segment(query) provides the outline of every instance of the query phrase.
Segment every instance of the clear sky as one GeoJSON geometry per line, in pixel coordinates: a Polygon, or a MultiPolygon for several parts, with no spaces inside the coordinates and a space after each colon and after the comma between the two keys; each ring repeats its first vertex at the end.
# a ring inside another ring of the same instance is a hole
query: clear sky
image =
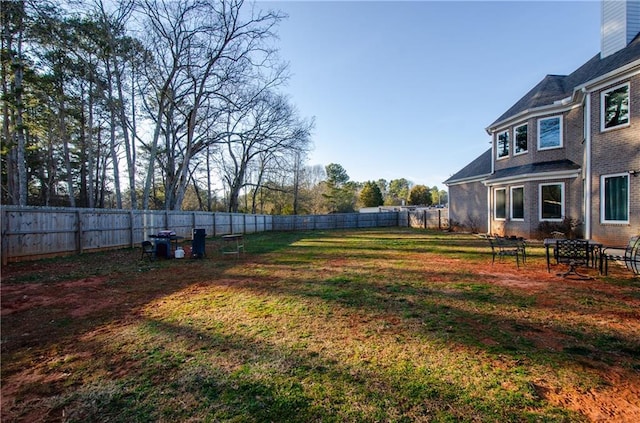
{"type": "Polygon", "coordinates": [[[292,76],[286,90],[302,116],[317,119],[308,165],[337,163],[343,166],[353,181],[406,178],[416,184],[446,188],[442,182],[488,149],[490,139],[485,130],[489,125],[548,74],[569,74],[599,52],[601,3],[596,1],[260,1],[259,6],[282,10],[289,16],[278,28],[280,55],[289,63],[292,76]]]}

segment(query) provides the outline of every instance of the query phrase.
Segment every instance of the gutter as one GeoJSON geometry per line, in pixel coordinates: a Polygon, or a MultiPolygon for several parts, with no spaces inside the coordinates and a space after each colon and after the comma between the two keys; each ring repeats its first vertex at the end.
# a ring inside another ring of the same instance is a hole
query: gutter
{"type": "Polygon", "coordinates": [[[635,75],[640,74],[640,58],[620,68],[618,68],[608,73],[594,79],[586,82],[574,88],[574,96],[579,93],[584,93],[600,89],[604,86],[612,83],[619,79],[624,79],[635,75]],[[615,78],[615,81],[610,81],[615,78]],[[634,70],[637,66],[639,68],[634,70]]]}
{"type": "Polygon", "coordinates": [[[554,113],[559,113],[570,110],[580,105],[576,104],[573,104],[565,98],[566,99],[559,100],[551,104],[525,110],[500,122],[498,122],[494,125],[484,129],[490,136],[493,132],[498,131],[504,127],[508,127],[517,122],[530,118],[547,115],[554,113]]]}
{"type": "Polygon", "coordinates": [[[473,177],[464,178],[448,181],[443,183],[448,186],[464,184],[465,183],[480,182],[484,180],[493,173],[487,173],[487,174],[472,176],[473,177]]]}
{"type": "Polygon", "coordinates": [[[483,184],[488,187],[509,183],[531,182],[533,181],[555,179],[565,179],[580,176],[582,170],[578,169],[573,170],[569,170],[550,172],[539,173],[537,172],[518,175],[508,176],[501,178],[493,179],[489,181],[484,181],[483,184]]]}

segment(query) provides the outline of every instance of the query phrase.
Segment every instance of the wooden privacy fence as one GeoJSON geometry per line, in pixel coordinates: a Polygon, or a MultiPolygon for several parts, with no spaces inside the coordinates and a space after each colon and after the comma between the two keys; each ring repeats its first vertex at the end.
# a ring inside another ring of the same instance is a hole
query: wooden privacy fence
{"type": "Polygon", "coordinates": [[[13,260],[57,254],[74,253],[81,253],[86,251],[134,246],[161,230],[173,230],[178,235],[191,240],[193,228],[204,228],[208,236],[214,236],[235,233],[250,233],[272,230],[272,216],[264,215],[178,211],[127,210],[105,209],[20,207],[2,206],[2,263],[13,260]]]}
{"type": "Polygon", "coordinates": [[[425,209],[412,211],[408,212],[408,226],[416,228],[433,229],[439,229],[441,230],[449,228],[448,208],[438,208],[436,209],[425,209]]]}
{"type": "Polygon", "coordinates": [[[318,215],[298,215],[274,216],[273,225],[273,229],[286,231],[291,230],[317,230],[340,229],[361,228],[388,227],[401,226],[400,213],[396,212],[383,212],[379,213],[349,213],[318,215]]]}
{"type": "Polygon", "coordinates": [[[445,229],[447,221],[439,210],[313,215],[280,216],[191,211],[172,211],[60,208],[1,206],[2,226],[1,240],[2,252],[2,263],[60,254],[82,253],[86,251],[137,246],[142,241],[161,230],[173,230],[179,235],[191,240],[193,228],[205,229],[208,236],[218,236],[235,233],[251,233],[276,230],[282,231],[299,230],[321,230],[384,227],[415,227],[435,229],[445,229]]]}

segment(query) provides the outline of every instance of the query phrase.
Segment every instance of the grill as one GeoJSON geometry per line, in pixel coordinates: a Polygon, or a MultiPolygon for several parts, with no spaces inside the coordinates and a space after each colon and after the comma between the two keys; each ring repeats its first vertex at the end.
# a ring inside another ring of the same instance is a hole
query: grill
{"type": "Polygon", "coordinates": [[[157,257],[161,257],[172,258],[173,256],[171,245],[172,238],[175,239],[176,233],[173,231],[167,230],[163,230],[158,232],[154,239],[156,254],[157,257]]]}

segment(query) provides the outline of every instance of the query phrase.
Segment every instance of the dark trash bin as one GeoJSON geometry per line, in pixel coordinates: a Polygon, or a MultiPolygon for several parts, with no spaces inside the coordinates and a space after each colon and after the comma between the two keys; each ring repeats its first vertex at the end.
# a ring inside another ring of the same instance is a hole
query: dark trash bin
{"type": "Polygon", "coordinates": [[[205,229],[193,229],[193,236],[191,252],[191,258],[202,258],[206,256],[205,245],[206,232],[205,229]]]}

